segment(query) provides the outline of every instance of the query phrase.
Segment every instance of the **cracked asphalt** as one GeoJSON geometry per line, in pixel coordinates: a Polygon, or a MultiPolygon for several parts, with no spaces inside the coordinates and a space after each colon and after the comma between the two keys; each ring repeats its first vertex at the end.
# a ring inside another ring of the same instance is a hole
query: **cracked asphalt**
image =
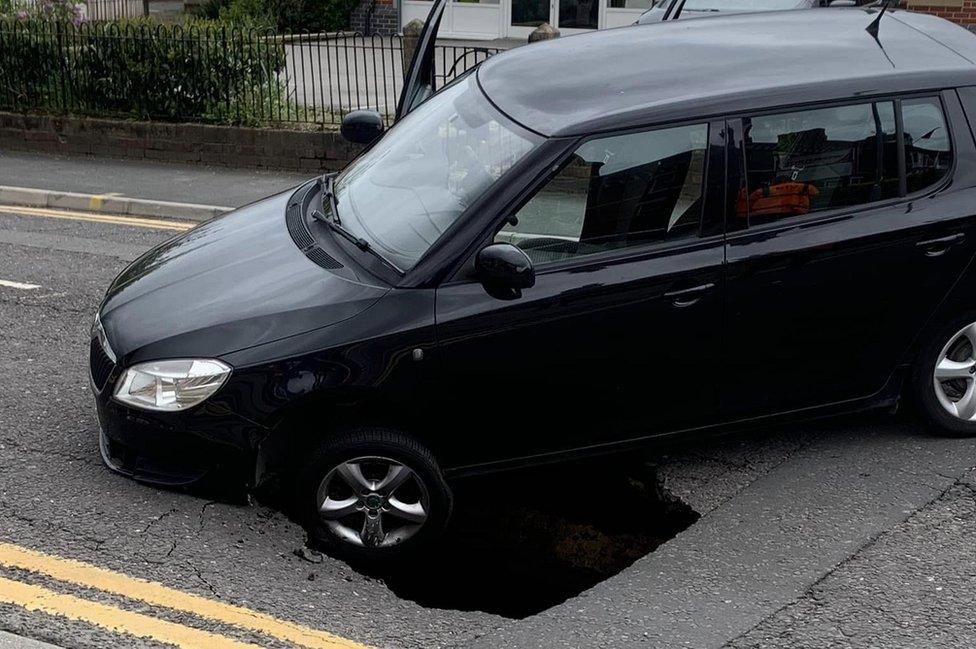
{"type": "Polygon", "coordinates": [[[976,554],[973,543],[976,533],[976,474],[967,471],[937,498],[879,537],[817,581],[797,600],[784,607],[730,644],[737,649],[781,648],[802,646],[810,649],[844,647],[976,647],[976,626],[973,612],[976,608],[976,554]]]}
{"type": "MultiPolygon", "coordinates": [[[[87,340],[92,314],[109,282],[136,252],[166,239],[173,234],[116,226],[0,214],[0,278],[42,286],[29,292],[0,287],[0,368],[6,378],[0,391],[0,529],[5,540],[39,550],[92,563],[187,591],[233,602],[375,646],[394,647],[431,647],[461,645],[502,625],[505,619],[484,613],[428,609],[396,597],[384,584],[332,560],[311,564],[292,553],[304,545],[304,531],[280,513],[256,504],[238,506],[144,486],[108,472],[101,464],[87,376],[87,340]],[[69,237],[76,250],[66,251],[47,247],[5,243],[12,231],[69,237]],[[91,253],[76,249],[88,245],[91,253]]],[[[132,638],[102,633],[84,625],[3,605],[0,609],[0,627],[68,647],[155,646],[132,638]]]]}
{"type": "MultiPolygon", "coordinates": [[[[668,507],[700,514],[644,548],[656,550],[562,603],[555,601],[524,619],[513,619],[469,603],[452,607],[451,598],[409,597],[410,589],[310,551],[303,552],[305,533],[284,515],[260,503],[234,504],[144,486],[110,473],[100,462],[87,373],[87,336],[93,312],[106,286],[127,261],[174,233],[114,225],[20,216],[0,210],[0,279],[41,286],[30,291],[0,286],[0,370],[0,540],[160,583],[180,591],[246,607],[371,646],[384,647],[959,647],[976,645],[976,475],[976,441],[930,437],[908,416],[876,413],[778,428],[648,454],[641,470],[656,503],[632,499],[631,518],[667,516],[668,507]]],[[[0,604],[0,629],[67,647],[157,647],[160,643],[12,604],[0,604]]],[[[286,647],[288,643],[216,620],[209,620],[2,565],[0,576],[265,646],[286,647]]],[[[466,545],[442,560],[455,575],[458,596],[484,589],[486,549],[464,536],[466,545]]],[[[489,595],[510,598],[541,585],[519,566],[489,595]]],[[[572,534],[600,538],[602,552],[645,538],[574,525],[572,534]]],[[[460,499],[461,517],[477,518],[476,508],[460,499]]],[[[513,481],[505,476],[482,483],[481,490],[513,481]]],[[[557,527],[556,519],[545,518],[542,527],[557,527]]],[[[629,457],[628,470],[643,462],[629,457]]]]}

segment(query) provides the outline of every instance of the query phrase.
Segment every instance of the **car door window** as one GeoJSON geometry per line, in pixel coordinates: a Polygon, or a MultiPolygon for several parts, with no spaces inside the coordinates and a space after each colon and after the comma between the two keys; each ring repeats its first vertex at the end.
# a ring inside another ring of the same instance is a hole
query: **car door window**
{"type": "Polygon", "coordinates": [[[495,241],[511,243],[523,249],[536,264],[552,262],[638,245],[699,235],[702,206],[702,190],[708,133],[707,124],[700,124],[589,140],[576,149],[570,159],[513,217],[496,236],[495,241]]]}
{"type": "Polygon", "coordinates": [[[919,191],[936,184],[947,174],[952,162],[950,137],[939,100],[935,98],[908,99],[902,102],[902,113],[906,169],[906,188],[909,193],[919,191]]]}
{"type": "Polygon", "coordinates": [[[744,119],[744,151],[746,167],[746,186],[740,192],[734,209],[735,227],[773,222],[821,211],[863,204],[899,196],[899,182],[896,121],[893,102],[879,102],[806,110],[744,119]]]}

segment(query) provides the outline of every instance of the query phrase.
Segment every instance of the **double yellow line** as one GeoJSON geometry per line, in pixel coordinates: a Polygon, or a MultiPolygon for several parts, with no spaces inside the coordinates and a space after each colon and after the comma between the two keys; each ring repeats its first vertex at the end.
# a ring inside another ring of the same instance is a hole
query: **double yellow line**
{"type": "MultiPolygon", "coordinates": [[[[257,611],[169,588],[158,583],[126,575],[86,563],[54,556],[8,543],[0,543],[0,566],[19,569],[53,578],[62,582],[96,590],[207,620],[217,622],[310,649],[365,649],[365,646],[330,633],[273,617],[257,611]]],[[[0,602],[39,612],[87,623],[112,632],[146,638],[185,649],[238,649],[259,646],[200,629],[175,623],[16,580],[0,577],[0,602]]]]}
{"type": "Polygon", "coordinates": [[[33,207],[10,206],[2,205],[0,209],[0,213],[12,214],[20,216],[39,217],[71,220],[146,228],[179,231],[184,231],[196,226],[195,222],[172,220],[99,214],[67,210],[33,207]]]}
{"type": "MultiPolygon", "coordinates": [[[[257,611],[169,588],[158,583],[126,575],[90,564],[47,554],[8,543],[0,543],[0,566],[22,570],[52,578],[61,582],[99,591],[236,628],[310,649],[366,649],[365,646],[330,633],[273,617],[257,611]]],[[[198,628],[187,626],[6,577],[0,577],[0,603],[86,623],[112,632],[150,639],[184,649],[229,649],[254,648],[259,646],[198,628]]],[[[185,231],[198,224],[194,222],[106,215],[44,208],[0,206],[0,212],[25,216],[73,220],[165,230],[185,231]]]]}

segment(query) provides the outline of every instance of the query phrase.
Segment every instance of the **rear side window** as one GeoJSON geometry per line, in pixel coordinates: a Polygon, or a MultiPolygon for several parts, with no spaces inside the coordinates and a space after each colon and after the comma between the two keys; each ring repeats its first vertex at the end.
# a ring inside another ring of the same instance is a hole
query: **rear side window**
{"type": "Polygon", "coordinates": [[[816,109],[748,118],[744,120],[744,149],[746,168],[746,187],[741,190],[735,205],[735,219],[752,225],[767,223],[827,210],[863,204],[899,196],[899,182],[895,107],[891,101],[816,109]]]}
{"type": "Polygon", "coordinates": [[[535,264],[557,261],[644,244],[698,236],[702,210],[702,190],[708,135],[708,125],[700,124],[594,139],[583,143],[573,154],[567,164],[514,215],[514,223],[507,224],[496,236],[495,241],[511,243],[523,249],[535,264]]]}
{"type": "Polygon", "coordinates": [[[940,102],[931,98],[902,100],[902,111],[906,172],[906,188],[908,193],[919,191],[938,183],[948,172],[951,165],[951,147],[950,138],[940,102]]]}

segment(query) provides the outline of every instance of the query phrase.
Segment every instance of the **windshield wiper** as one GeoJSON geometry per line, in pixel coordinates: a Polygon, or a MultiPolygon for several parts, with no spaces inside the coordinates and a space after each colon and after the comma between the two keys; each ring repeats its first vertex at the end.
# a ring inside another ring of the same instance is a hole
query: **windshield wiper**
{"type": "Polygon", "coordinates": [[[334,188],[334,184],[335,174],[329,174],[324,177],[325,184],[322,190],[324,197],[329,200],[330,208],[336,224],[341,225],[341,220],[338,211],[338,200],[334,188]]]}
{"type": "Polygon", "coordinates": [[[312,210],[311,217],[315,220],[326,224],[333,230],[354,244],[360,249],[365,251],[370,249],[370,245],[365,239],[358,237],[342,226],[338,217],[333,213],[332,217],[328,216],[319,210],[312,210]]]}
{"type": "Polygon", "coordinates": [[[359,249],[372,254],[384,264],[399,274],[403,274],[403,271],[371,247],[370,243],[363,238],[357,236],[344,227],[338,217],[336,211],[331,218],[319,210],[312,210],[311,217],[315,220],[324,223],[333,231],[349,241],[359,249]]]}
{"type": "Polygon", "coordinates": [[[336,174],[332,173],[322,177],[324,184],[322,188],[323,198],[329,201],[331,216],[326,214],[319,210],[312,210],[311,217],[315,220],[323,223],[364,252],[369,252],[384,264],[399,274],[403,274],[402,270],[379,253],[373,249],[367,240],[352,233],[342,225],[338,210],[338,198],[335,192],[334,181],[336,174]]]}

